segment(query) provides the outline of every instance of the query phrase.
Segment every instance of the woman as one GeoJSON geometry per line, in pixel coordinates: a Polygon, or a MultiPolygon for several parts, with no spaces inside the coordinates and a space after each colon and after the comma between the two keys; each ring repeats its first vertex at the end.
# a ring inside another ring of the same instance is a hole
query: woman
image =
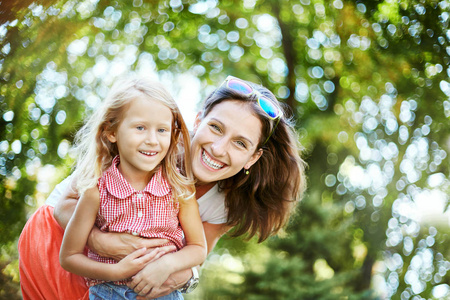
{"type": "MultiPolygon", "coordinates": [[[[293,127],[274,95],[264,87],[229,76],[206,100],[195,121],[191,149],[191,157],[194,175],[197,179],[196,194],[207,240],[208,252],[212,250],[221,236],[232,228],[230,235],[234,237],[246,234],[247,239],[257,235],[260,243],[279,231],[287,222],[295,204],[299,201],[305,188],[304,163],[300,157],[298,143],[293,127]]],[[[86,297],[82,279],[59,269],[58,256],[63,230],[51,215],[52,207],[46,206],[39,209],[26,225],[19,241],[21,284],[24,299],[77,299],[86,297]],[[43,250],[36,241],[40,234],[44,240],[43,250]]],[[[153,282],[152,276],[166,272],[171,275],[164,285],[147,291],[133,281],[130,285],[138,293],[147,299],[167,294],[176,289],[188,291],[196,284],[195,271],[187,270],[172,274],[173,267],[163,256],[136,274],[136,280],[142,282],[153,282]]],[[[89,247],[101,255],[120,259],[132,251],[142,247],[152,248],[164,244],[165,240],[147,240],[125,234],[101,233],[94,227],[88,242],[89,247]]],[[[61,189],[65,191],[65,201],[59,201],[55,211],[55,217],[61,226],[65,227],[76,205],[76,194],[70,192],[67,181],[61,189]]]]}

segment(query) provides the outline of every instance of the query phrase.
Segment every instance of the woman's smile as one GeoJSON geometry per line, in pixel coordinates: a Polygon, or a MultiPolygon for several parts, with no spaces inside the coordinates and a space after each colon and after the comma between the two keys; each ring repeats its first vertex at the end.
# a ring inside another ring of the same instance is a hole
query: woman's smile
{"type": "Polygon", "coordinates": [[[214,170],[218,170],[223,168],[226,164],[219,161],[213,158],[207,151],[203,149],[201,160],[206,166],[214,170]]]}

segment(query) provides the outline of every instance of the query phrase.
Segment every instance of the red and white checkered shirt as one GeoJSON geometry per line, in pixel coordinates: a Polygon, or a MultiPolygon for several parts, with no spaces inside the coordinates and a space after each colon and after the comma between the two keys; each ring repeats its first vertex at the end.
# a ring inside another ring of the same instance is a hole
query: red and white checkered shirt
{"type": "MultiPolygon", "coordinates": [[[[184,235],[178,219],[179,203],[173,200],[171,187],[163,175],[161,168],[155,173],[148,184],[143,191],[136,190],[127,182],[118,169],[117,166],[120,162],[119,156],[116,156],[110,168],[104,172],[98,182],[98,186],[100,194],[100,205],[95,224],[100,230],[108,232],[124,232],[148,238],[163,238],[167,239],[179,249],[183,247],[183,239],[184,235]]],[[[87,256],[97,261],[112,264],[117,262],[110,258],[102,257],[90,250],[87,256]]],[[[94,285],[103,281],[89,280],[89,285],[94,285]]],[[[127,281],[123,281],[116,284],[125,284],[127,281]]]]}

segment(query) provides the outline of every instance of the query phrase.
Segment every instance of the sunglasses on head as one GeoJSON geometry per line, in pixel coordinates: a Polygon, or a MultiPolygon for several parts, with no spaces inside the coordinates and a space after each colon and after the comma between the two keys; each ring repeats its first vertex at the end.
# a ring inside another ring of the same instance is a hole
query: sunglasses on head
{"type": "Polygon", "coordinates": [[[238,93],[248,96],[257,95],[257,102],[260,107],[266,114],[269,119],[273,120],[277,120],[271,132],[263,144],[266,144],[276,128],[282,116],[282,112],[280,108],[275,105],[270,99],[263,95],[241,79],[232,76],[228,76],[222,85],[231,90],[238,93]]]}

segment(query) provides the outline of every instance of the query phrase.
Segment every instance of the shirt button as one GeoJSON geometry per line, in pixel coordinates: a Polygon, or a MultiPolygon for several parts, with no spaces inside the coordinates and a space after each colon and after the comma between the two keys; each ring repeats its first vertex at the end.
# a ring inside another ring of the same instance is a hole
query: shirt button
{"type": "Polygon", "coordinates": [[[138,195],[137,193],[137,198],[140,199],[144,196],[140,193],[138,195]]]}
{"type": "Polygon", "coordinates": [[[137,236],[140,234],[137,232],[132,232],[132,235],[137,236]]]}
{"type": "Polygon", "coordinates": [[[138,213],[138,217],[142,217],[143,215],[143,214],[140,210],[138,213]]]}

